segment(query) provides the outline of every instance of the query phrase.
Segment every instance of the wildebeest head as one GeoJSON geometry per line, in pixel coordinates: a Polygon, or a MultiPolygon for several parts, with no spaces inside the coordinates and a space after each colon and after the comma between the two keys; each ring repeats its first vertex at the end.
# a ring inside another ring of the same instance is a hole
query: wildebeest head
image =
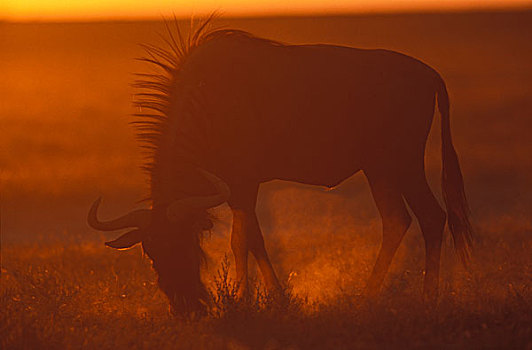
{"type": "Polygon", "coordinates": [[[101,199],[96,200],[89,211],[88,218],[89,225],[95,229],[103,231],[112,231],[127,228],[134,228],[112,241],[106,242],[107,246],[118,249],[127,249],[138,243],[142,244],[143,249],[152,261],[154,268],[158,275],[159,286],[169,299],[172,309],[176,313],[185,313],[202,310],[206,302],[207,292],[201,280],[200,271],[204,256],[200,245],[201,235],[204,231],[213,228],[207,209],[211,208],[223,203],[229,198],[230,192],[228,186],[216,176],[204,170],[198,170],[212,184],[216,191],[213,195],[193,196],[163,203],[154,202],[153,208],[136,210],[116,219],[108,221],[100,221],[97,217],[97,212],[101,199]]]}

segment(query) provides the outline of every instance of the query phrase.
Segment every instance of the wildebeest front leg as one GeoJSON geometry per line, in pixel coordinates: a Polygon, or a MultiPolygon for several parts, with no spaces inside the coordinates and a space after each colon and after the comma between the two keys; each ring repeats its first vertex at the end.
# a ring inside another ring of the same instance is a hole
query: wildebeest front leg
{"type": "Polygon", "coordinates": [[[265,247],[264,240],[256,214],[253,206],[253,211],[246,213],[246,224],[247,222],[246,230],[248,238],[248,244],[249,248],[256,260],[263,277],[265,284],[270,291],[279,292],[281,289],[278,279],[271,263],[265,247]]]}
{"type": "Polygon", "coordinates": [[[238,297],[242,297],[247,293],[248,281],[248,241],[245,226],[245,213],[239,209],[233,209],[233,222],[231,236],[231,247],[235,259],[236,271],[236,275],[238,286],[238,297]]]}
{"type": "Polygon", "coordinates": [[[251,251],[255,258],[262,274],[265,284],[270,291],[280,291],[280,285],[265,248],[263,236],[257,218],[255,210],[258,187],[257,185],[254,190],[244,195],[234,193],[230,205],[233,211],[233,228],[231,236],[231,244],[235,260],[237,279],[239,283],[239,296],[243,296],[247,292],[248,282],[248,251],[251,251]]]}

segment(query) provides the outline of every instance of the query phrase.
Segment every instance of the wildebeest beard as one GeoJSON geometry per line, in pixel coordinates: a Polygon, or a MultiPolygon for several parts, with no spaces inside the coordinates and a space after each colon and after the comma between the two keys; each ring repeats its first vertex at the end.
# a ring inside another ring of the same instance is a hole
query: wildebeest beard
{"type": "Polygon", "coordinates": [[[159,215],[155,214],[160,211],[154,211],[154,220],[148,234],[142,241],[142,248],[152,261],[152,265],[158,276],[158,282],[159,286],[169,299],[173,314],[186,314],[194,312],[203,312],[208,303],[208,292],[201,279],[201,270],[205,262],[205,255],[201,247],[201,240],[206,231],[212,229],[212,222],[207,211],[199,211],[178,222],[170,222],[164,214],[159,215]]]}

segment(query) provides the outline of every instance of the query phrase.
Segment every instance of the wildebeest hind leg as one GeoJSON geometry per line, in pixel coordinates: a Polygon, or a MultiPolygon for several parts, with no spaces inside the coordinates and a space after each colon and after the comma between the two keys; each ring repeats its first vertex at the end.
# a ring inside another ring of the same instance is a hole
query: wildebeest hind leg
{"type": "Polygon", "coordinates": [[[374,268],[367,285],[365,293],[368,297],[376,296],[379,292],[384,279],[395,253],[411,223],[411,218],[408,212],[401,193],[400,188],[395,180],[393,172],[385,171],[379,171],[375,172],[367,171],[365,173],[371,188],[373,197],[382,219],[382,230],[383,234],[382,243],[374,268]]]}
{"type": "Polygon", "coordinates": [[[425,241],[425,272],[423,293],[426,300],[430,302],[436,301],[438,293],[440,263],[441,249],[443,231],[446,219],[446,215],[444,211],[440,206],[429,186],[426,179],[422,156],[413,166],[409,167],[410,171],[405,175],[403,194],[408,204],[417,218],[425,241]]]}

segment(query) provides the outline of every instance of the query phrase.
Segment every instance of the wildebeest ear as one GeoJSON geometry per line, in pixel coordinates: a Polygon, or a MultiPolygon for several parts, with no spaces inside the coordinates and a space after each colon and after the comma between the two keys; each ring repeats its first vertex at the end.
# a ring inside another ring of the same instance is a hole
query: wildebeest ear
{"type": "Polygon", "coordinates": [[[136,244],[141,242],[143,237],[143,231],[139,229],[135,229],[124,234],[112,241],[106,242],[105,243],[106,246],[117,249],[126,249],[131,247],[136,244]]]}

